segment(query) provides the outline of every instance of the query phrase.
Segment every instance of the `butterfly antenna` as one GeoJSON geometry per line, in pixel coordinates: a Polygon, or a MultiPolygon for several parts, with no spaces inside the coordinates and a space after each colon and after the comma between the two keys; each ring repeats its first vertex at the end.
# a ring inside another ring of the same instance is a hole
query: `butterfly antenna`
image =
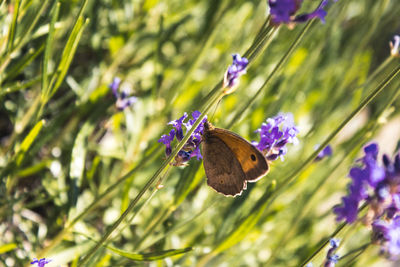
{"type": "Polygon", "coordinates": [[[216,111],[218,107],[221,102],[222,98],[221,100],[220,98],[215,106],[214,110],[211,117],[209,121],[213,121],[214,116],[216,111]]]}

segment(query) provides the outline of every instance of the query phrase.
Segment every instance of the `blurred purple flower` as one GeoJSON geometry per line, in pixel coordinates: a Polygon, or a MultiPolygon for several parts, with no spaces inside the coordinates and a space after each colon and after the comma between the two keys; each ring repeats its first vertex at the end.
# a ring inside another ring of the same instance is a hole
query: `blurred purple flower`
{"type": "Polygon", "coordinates": [[[34,258],[32,262],[29,264],[33,265],[31,264],[37,264],[38,267],[43,267],[47,264],[53,260],[49,259],[43,258],[39,260],[35,258],[34,258]]]}
{"type": "Polygon", "coordinates": [[[398,186],[400,183],[400,152],[395,155],[393,162],[387,155],[383,155],[383,161],[385,169],[385,173],[388,181],[389,186],[398,186]]]}
{"type": "Polygon", "coordinates": [[[337,216],[336,221],[340,221],[344,219],[347,223],[353,223],[357,218],[359,201],[351,196],[345,196],[347,197],[342,197],[342,204],[343,205],[334,207],[334,212],[337,216]]]}
{"type": "MultiPolygon", "coordinates": [[[[332,155],[333,151],[332,152],[332,147],[329,145],[327,146],[321,151],[320,152],[315,159],[315,161],[319,161],[326,157],[328,157],[332,155]]],[[[319,147],[319,145],[316,145],[314,148],[316,151],[319,147]]]]}
{"type": "Polygon", "coordinates": [[[339,260],[339,256],[336,254],[333,255],[328,257],[327,258],[324,264],[324,267],[334,267],[338,261],[339,260]]]}
{"type": "Polygon", "coordinates": [[[119,97],[119,93],[118,90],[120,86],[121,82],[121,79],[119,77],[115,77],[112,82],[109,86],[109,87],[112,91],[113,95],[117,98],[119,97]]]}
{"type": "Polygon", "coordinates": [[[376,221],[372,224],[373,230],[373,240],[378,243],[382,244],[382,251],[388,255],[390,259],[395,260],[399,260],[400,250],[400,216],[396,216],[393,220],[389,221],[385,221],[381,220],[376,221]]]}
{"type": "Polygon", "coordinates": [[[330,240],[330,246],[331,246],[327,253],[326,260],[325,259],[324,267],[334,267],[338,261],[339,259],[339,257],[335,252],[339,246],[341,240],[333,238],[331,239],[330,240]]]}
{"type": "Polygon", "coordinates": [[[399,35],[395,35],[393,38],[393,40],[389,42],[390,46],[391,50],[390,49],[391,56],[396,57],[400,57],[400,37],[399,35]]]}
{"type": "MultiPolygon", "coordinates": [[[[197,127],[183,147],[182,150],[180,150],[175,158],[173,165],[176,166],[182,166],[186,164],[191,158],[195,157],[199,160],[202,159],[200,148],[201,137],[204,132],[204,122],[208,119],[205,117],[198,127],[197,127]]],[[[185,126],[186,132],[189,131],[201,114],[199,111],[195,111],[191,114],[193,119],[189,119],[185,124],[184,120],[188,117],[187,112],[180,118],[176,120],[169,122],[168,125],[172,125],[175,129],[172,129],[168,135],[162,135],[158,142],[163,143],[166,147],[166,156],[170,155],[172,151],[171,144],[175,137],[179,141],[183,140],[184,135],[182,126],[185,126]]]]}
{"type": "Polygon", "coordinates": [[[397,194],[394,194],[391,196],[392,198],[391,202],[389,206],[386,210],[386,215],[388,219],[393,219],[395,215],[399,213],[400,209],[400,196],[397,192],[397,194]]]}
{"type": "Polygon", "coordinates": [[[352,182],[349,186],[349,196],[342,198],[343,202],[341,206],[334,208],[334,212],[337,216],[337,221],[345,219],[346,223],[351,223],[355,221],[357,217],[357,210],[359,202],[363,200],[372,199],[368,194],[368,188],[369,188],[378,192],[382,189],[382,182],[385,178],[385,172],[383,168],[379,166],[377,161],[378,149],[377,144],[373,143],[364,147],[364,157],[356,161],[361,162],[362,166],[360,167],[354,167],[350,169],[349,176],[352,180],[352,182]]]}
{"type": "Polygon", "coordinates": [[[295,16],[296,13],[300,8],[304,0],[268,0],[268,3],[270,10],[272,24],[278,25],[283,23],[288,24],[301,23],[305,22],[314,18],[319,18],[325,24],[325,17],[327,13],[323,8],[328,4],[329,0],[324,0],[317,8],[317,9],[310,13],[303,14],[295,16]]]}
{"type": "Polygon", "coordinates": [[[361,200],[365,200],[369,207],[367,214],[364,218],[363,222],[372,225],[372,240],[382,245],[382,250],[390,259],[395,260],[399,259],[400,253],[400,153],[396,154],[392,161],[386,154],[382,158],[383,166],[378,164],[377,159],[379,149],[377,144],[373,143],[364,147],[364,156],[355,162],[361,163],[361,166],[353,167],[350,171],[349,175],[352,180],[349,190],[349,195],[342,198],[344,204],[334,208],[338,221],[344,219],[348,224],[356,221],[358,204],[361,200]]]}
{"type": "Polygon", "coordinates": [[[166,153],[165,151],[166,156],[169,156],[171,153],[172,152],[171,143],[174,139],[175,135],[175,131],[176,130],[172,129],[169,134],[170,135],[162,135],[160,139],[158,141],[159,143],[163,143],[166,147],[166,153]]]}
{"type": "MultiPolygon", "coordinates": [[[[223,87],[226,88],[231,88],[235,87],[238,83],[239,79],[240,76],[246,73],[246,68],[248,64],[248,60],[244,57],[242,57],[238,54],[232,54],[233,59],[233,63],[228,68],[225,74],[223,87]]],[[[225,93],[230,93],[230,90],[225,93]]]]}
{"type": "Polygon", "coordinates": [[[121,83],[121,79],[119,77],[115,77],[112,82],[109,86],[113,94],[116,99],[116,105],[117,109],[121,111],[128,107],[137,102],[137,97],[131,96],[129,96],[127,91],[123,89],[120,93],[119,91],[121,83]]]}
{"type": "Polygon", "coordinates": [[[258,143],[254,141],[252,143],[261,151],[265,154],[268,160],[276,160],[279,156],[283,161],[283,157],[287,151],[286,144],[291,143],[295,145],[299,142],[296,136],[299,132],[297,128],[294,123],[293,116],[291,113],[279,113],[278,115],[272,118],[268,118],[266,122],[262,124],[260,129],[256,130],[256,132],[260,133],[260,140],[258,143]]]}

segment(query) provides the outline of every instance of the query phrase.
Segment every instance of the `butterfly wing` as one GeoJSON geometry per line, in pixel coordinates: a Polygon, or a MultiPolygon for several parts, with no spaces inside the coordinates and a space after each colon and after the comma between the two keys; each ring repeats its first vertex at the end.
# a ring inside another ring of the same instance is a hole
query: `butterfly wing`
{"type": "Polygon", "coordinates": [[[207,177],[207,184],[219,193],[232,196],[240,195],[243,190],[246,189],[246,176],[241,167],[239,162],[228,146],[219,137],[215,136],[211,133],[203,134],[202,148],[204,169],[207,177]]]}
{"type": "Polygon", "coordinates": [[[258,180],[268,173],[269,167],[266,159],[264,155],[254,146],[246,140],[238,135],[230,131],[223,129],[217,128],[212,129],[212,136],[216,137],[225,143],[228,148],[233,152],[234,156],[239,162],[242,169],[245,174],[246,180],[250,182],[254,182],[258,180]]]}

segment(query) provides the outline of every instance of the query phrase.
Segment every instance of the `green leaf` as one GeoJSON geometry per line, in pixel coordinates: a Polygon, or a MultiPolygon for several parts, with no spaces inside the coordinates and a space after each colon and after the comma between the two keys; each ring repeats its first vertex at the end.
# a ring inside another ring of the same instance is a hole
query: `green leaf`
{"type": "Polygon", "coordinates": [[[18,151],[16,158],[16,162],[17,166],[20,165],[23,160],[25,156],[27,151],[28,151],[32,144],[35,140],[36,139],[45,123],[45,120],[40,120],[33,128],[24,139],[18,151]]]}
{"type": "Polygon", "coordinates": [[[12,65],[12,66],[7,72],[5,75],[4,80],[11,80],[20,75],[23,70],[39,55],[40,55],[44,48],[44,45],[43,45],[38,48],[40,49],[30,49],[19,61],[12,65]]]}
{"type": "Polygon", "coordinates": [[[12,51],[14,47],[14,43],[17,25],[18,17],[20,6],[20,0],[16,0],[14,5],[14,9],[13,16],[9,32],[8,39],[7,48],[7,52],[10,54],[12,51]]]}
{"type": "Polygon", "coordinates": [[[1,254],[14,250],[16,247],[17,249],[17,244],[15,243],[8,243],[10,244],[5,244],[0,246],[0,254],[1,254]]]}
{"type": "MultiPolygon", "coordinates": [[[[77,22],[67,42],[63,51],[61,60],[57,70],[58,75],[54,76],[55,80],[55,84],[49,91],[46,99],[44,100],[46,101],[56,92],[63,81],[66,75],[75,53],[79,42],[85,27],[88,24],[89,20],[87,19],[84,21],[83,17],[80,17],[77,22]]],[[[51,83],[53,84],[54,79],[51,83]]]]}
{"type": "Polygon", "coordinates": [[[49,30],[47,39],[46,43],[46,47],[43,60],[42,77],[42,98],[46,95],[48,95],[48,65],[50,58],[53,46],[55,29],[55,24],[57,20],[59,13],[60,7],[60,3],[57,3],[54,8],[53,11],[53,15],[49,26],[49,30]]]}

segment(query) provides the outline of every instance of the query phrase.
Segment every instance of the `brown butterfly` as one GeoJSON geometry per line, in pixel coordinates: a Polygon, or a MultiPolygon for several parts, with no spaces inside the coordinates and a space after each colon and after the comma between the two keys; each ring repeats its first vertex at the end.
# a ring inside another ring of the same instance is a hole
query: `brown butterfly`
{"type": "Polygon", "coordinates": [[[230,131],[220,128],[216,128],[207,121],[204,124],[204,133],[202,137],[202,147],[203,163],[207,179],[207,184],[218,192],[228,196],[233,196],[240,195],[247,187],[247,182],[255,182],[265,175],[266,175],[269,169],[268,162],[264,156],[257,148],[240,136],[230,131]]]}

